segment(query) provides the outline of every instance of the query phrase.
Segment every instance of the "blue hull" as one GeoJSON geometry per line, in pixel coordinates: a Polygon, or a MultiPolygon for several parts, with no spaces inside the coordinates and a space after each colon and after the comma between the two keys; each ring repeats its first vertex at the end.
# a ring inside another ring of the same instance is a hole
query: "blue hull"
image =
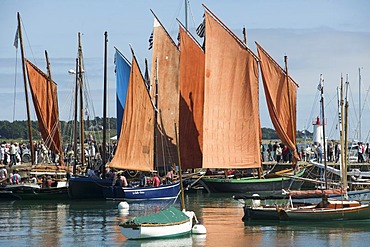
{"type": "Polygon", "coordinates": [[[84,199],[103,200],[105,199],[104,195],[103,188],[107,187],[111,187],[112,183],[112,180],[87,177],[71,177],[69,180],[68,194],[71,199],[84,199]]]}
{"type": "Polygon", "coordinates": [[[133,201],[148,200],[163,200],[172,199],[176,198],[179,193],[180,189],[180,182],[176,182],[171,184],[161,185],[158,187],[137,187],[131,188],[116,186],[110,186],[104,187],[104,195],[107,200],[125,200],[129,201],[135,200],[133,201]]]}

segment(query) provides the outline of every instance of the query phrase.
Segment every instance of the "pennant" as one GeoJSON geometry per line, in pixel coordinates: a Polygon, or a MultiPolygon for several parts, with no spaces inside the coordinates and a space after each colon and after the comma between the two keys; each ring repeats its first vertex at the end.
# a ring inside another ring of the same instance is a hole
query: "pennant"
{"type": "Polygon", "coordinates": [[[18,25],[16,30],[14,42],[13,44],[15,48],[18,48],[18,45],[19,41],[18,43],[19,37],[19,25],[18,25]]]}

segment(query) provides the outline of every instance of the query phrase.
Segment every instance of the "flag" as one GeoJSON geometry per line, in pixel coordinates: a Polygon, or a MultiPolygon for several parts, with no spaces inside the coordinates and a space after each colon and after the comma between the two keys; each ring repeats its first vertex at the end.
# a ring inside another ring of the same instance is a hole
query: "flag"
{"type": "Polygon", "coordinates": [[[196,32],[198,36],[202,38],[203,36],[204,38],[205,32],[205,19],[203,19],[202,23],[199,23],[201,24],[197,27],[196,32]]]}
{"type": "Polygon", "coordinates": [[[178,43],[177,46],[180,47],[180,33],[179,31],[177,38],[178,43]]]}
{"type": "Polygon", "coordinates": [[[18,25],[16,30],[14,42],[13,44],[15,48],[18,48],[19,32],[19,25],[18,25]]]}
{"type": "Polygon", "coordinates": [[[145,59],[145,74],[144,79],[147,90],[150,92],[150,87],[151,87],[149,74],[148,67],[147,59],[145,59]]]}
{"type": "Polygon", "coordinates": [[[153,45],[153,32],[152,32],[149,38],[149,46],[148,50],[151,50],[153,45]]]}

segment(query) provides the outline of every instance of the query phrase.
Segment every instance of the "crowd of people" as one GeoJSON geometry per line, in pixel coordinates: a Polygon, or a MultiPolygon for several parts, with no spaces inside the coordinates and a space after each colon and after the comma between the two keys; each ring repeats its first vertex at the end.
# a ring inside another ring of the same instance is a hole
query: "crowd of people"
{"type": "MultiPolygon", "coordinates": [[[[270,142],[266,145],[261,144],[261,153],[263,162],[268,161],[274,161],[284,163],[290,163],[292,160],[292,152],[285,144],[276,142],[273,145],[272,141],[268,141],[270,142]]],[[[297,150],[301,160],[306,162],[312,159],[314,159],[321,163],[323,162],[324,152],[323,146],[319,143],[315,143],[307,145],[300,145],[300,149],[297,148],[297,150]]],[[[327,161],[336,163],[339,161],[342,150],[341,146],[339,142],[334,140],[330,140],[327,142],[326,153],[327,161]]],[[[352,152],[357,153],[357,162],[359,163],[370,162],[370,150],[369,143],[358,142],[358,143],[351,148],[352,152]]]]}

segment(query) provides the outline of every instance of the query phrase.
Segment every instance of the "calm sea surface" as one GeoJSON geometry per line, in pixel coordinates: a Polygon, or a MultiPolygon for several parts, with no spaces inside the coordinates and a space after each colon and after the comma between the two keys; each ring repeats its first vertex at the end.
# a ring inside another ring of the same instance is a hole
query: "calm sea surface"
{"type": "Polygon", "coordinates": [[[231,194],[210,194],[199,192],[186,195],[186,204],[188,209],[194,211],[201,222],[207,229],[207,234],[203,236],[188,236],[180,238],[161,240],[125,240],[119,229],[118,224],[130,217],[157,211],[168,205],[166,203],[132,204],[128,214],[120,213],[117,208],[118,202],[82,201],[50,202],[36,202],[28,201],[0,202],[0,246],[140,246],[226,246],[359,246],[370,246],[370,221],[362,221],[327,223],[302,223],[298,224],[286,223],[252,223],[245,225],[241,219],[243,215],[242,204],[232,199],[231,194]]]}

